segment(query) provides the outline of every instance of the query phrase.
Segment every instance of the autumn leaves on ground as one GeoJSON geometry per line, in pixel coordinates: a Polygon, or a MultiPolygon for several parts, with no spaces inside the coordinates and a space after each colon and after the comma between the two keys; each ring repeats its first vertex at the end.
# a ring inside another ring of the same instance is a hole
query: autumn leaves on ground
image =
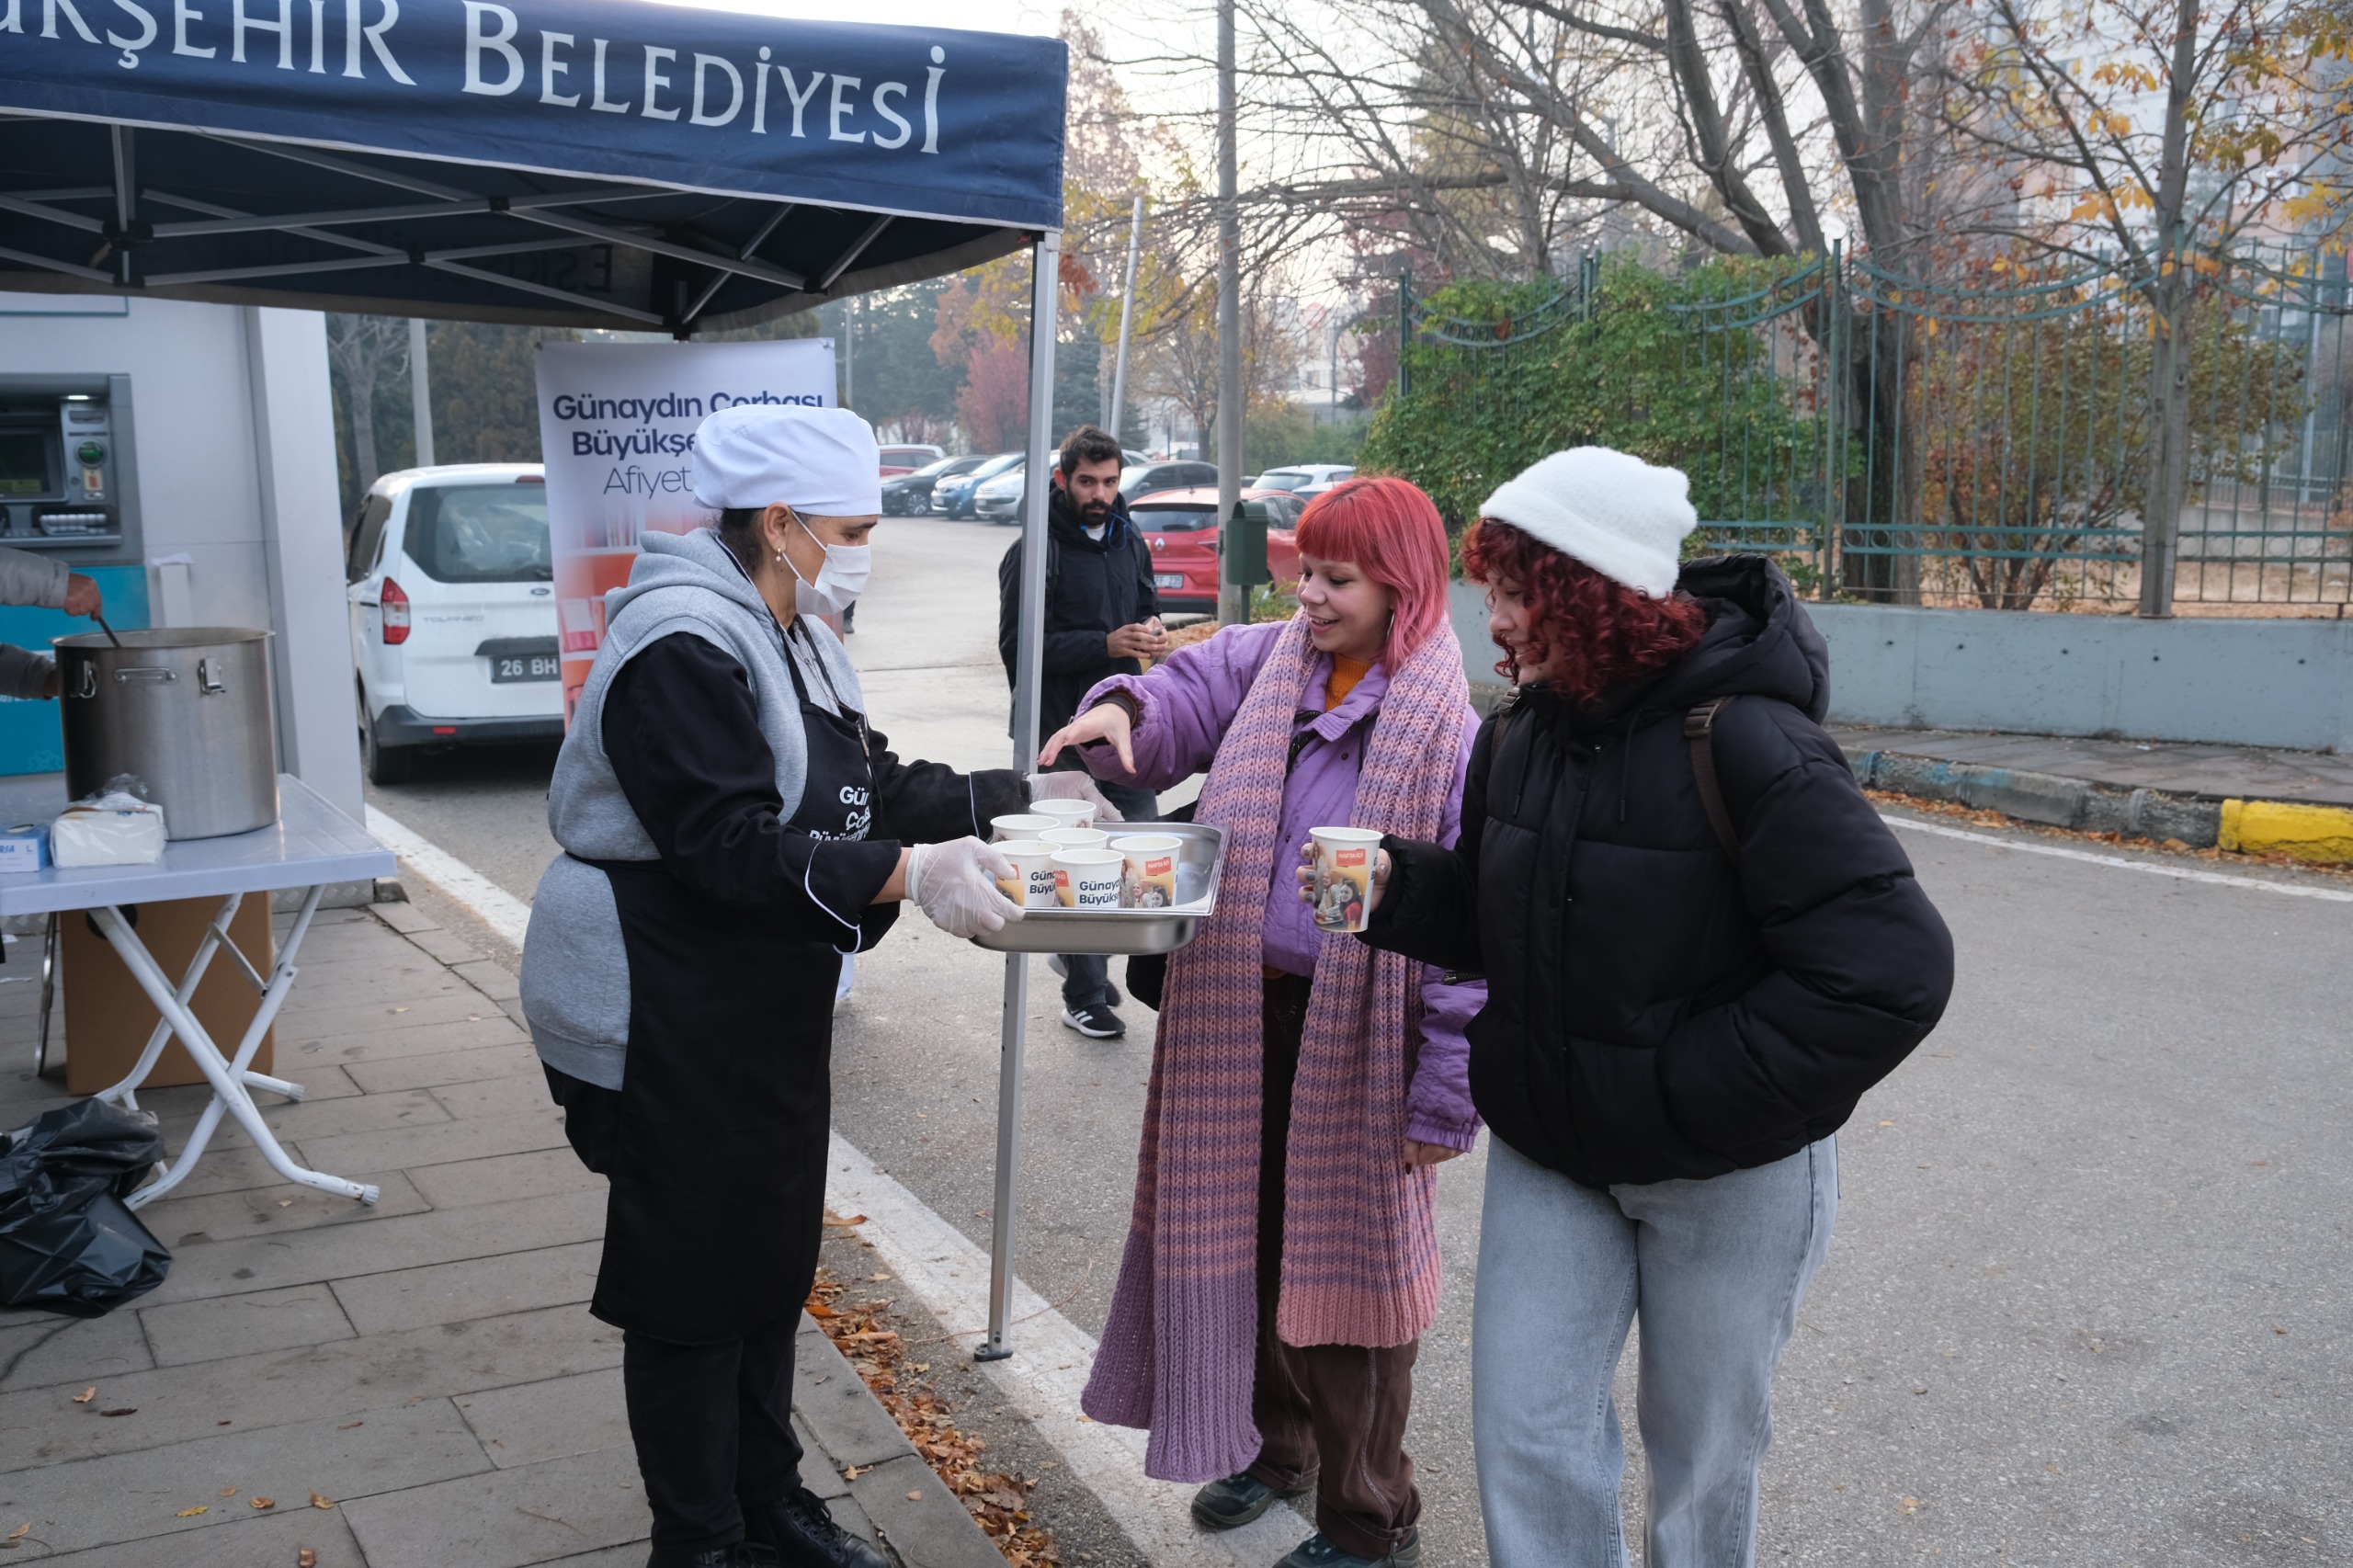
{"type": "MultiPolygon", "coordinates": [[[[910,1358],[911,1347],[898,1332],[884,1326],[881,1315],[891,1302],[866,1299],[862,1287],[889,1278],[888,1275],[846,1284],[824,1268],[805,1307],[898,1425],[918,1454],[957,1495],[1012,1568],[1054,1568],[1062,1562],[1050,1533],[1031,1523],[1027,1503],[1037,1478],[987,1471],[983,1460],[985,1444],[961,1432],[924,1377],[929,1362],[910,1358]]],[[[847,1479],[863,1472],[853,1468],[847,1479]]]]}

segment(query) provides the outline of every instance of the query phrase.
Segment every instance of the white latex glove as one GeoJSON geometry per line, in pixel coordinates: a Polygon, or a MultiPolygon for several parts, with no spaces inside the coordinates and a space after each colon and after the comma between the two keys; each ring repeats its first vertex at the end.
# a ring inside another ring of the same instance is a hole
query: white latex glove
{"type": "Polygon", "coordinates": [[[1124,822],[1124,816],[1101,792],[1091,776],[1080,771],[1059,771],[1028,775],[1030,801],[1050,800],[1072,800],[1087,801],[1096,807],[1097,824],[1124,822]]]}
{"type": "Polygon", "coordinates": [[[1000,929],[1006,922],[1022,918],[1022,907],[1006,897],[995,883],[998,877],[1010,879],[1016,872],[1012,863],[995,848],[974,836],[911,847],[906,881],[909,895],[938,929],[961,939],[1000,929]]]}

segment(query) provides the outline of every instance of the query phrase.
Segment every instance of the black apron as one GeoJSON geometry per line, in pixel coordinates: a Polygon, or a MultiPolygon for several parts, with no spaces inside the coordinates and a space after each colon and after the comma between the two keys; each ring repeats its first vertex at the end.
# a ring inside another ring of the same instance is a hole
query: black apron
{"type": "MultiPolygon", "coordinates": [[[[742,1338],[800,1312],[813,1280],[822,1231],[828,1129],[831,1023],[842,954],[832,945],[781,936],[763,915],[715,905],[677,882],[659,862],[606,863],[620,915],[631,990],[626,1072],[615,1119],[606,1240],[591,1312],[614,1326],[678,1344],[705,1344],[742,1338]]],[[[807,778],[790,826],[822,838],[863,839],[872,820],[872,779],[863,718],[834,694],[840,714],[812,703],[797,659],[786,649],[807,744],[807,778]]]]}

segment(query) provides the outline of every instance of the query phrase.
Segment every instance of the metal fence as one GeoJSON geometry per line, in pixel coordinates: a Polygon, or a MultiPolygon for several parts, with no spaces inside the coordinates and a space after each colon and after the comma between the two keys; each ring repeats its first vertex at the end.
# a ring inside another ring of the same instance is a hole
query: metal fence
{"type": "MultiPolygon", "coordinates": [[[[2138,598],[2144,516],[2155,447],[2149,375],[2158,324],[2141,279],[2113,267],[1989,257],[1927,280],[1834,252],[1830,256],[1684,267],[1664,308],[1680,324],[1673,378],[1709,406],[1709,417],[1677,425],[1681,445],[1655,455],[1688,471],[1710,541],[1776,553],[1809,591],[1886,601],[2019,609],[2119,608],[2138,598]]],[[[2174,601],[2190,613],[2343,614],[2353,598],[2353,300],[2344,251],[2279,248],[2192,258],[2188,491],[2179,509],[2174,601]]],[[[1520,308],[1509,322],[1483,322],[1422,307],[1405,314],[1422,384],[1438,371],[1475,397],[1492,388],[1495,417],[1509,422],[1534,365],[1578,374],[1576,331],[1613,307],[1608,267],[1589,259],[1551,308],[1520,308]]],[[[1542,439],[1574,440],[1575,431],[1529,431],[1542,439]]]]}

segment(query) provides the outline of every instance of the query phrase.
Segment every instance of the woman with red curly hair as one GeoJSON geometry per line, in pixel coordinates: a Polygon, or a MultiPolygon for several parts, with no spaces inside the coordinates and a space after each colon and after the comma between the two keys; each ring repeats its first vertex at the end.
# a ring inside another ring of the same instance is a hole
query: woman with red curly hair
{"type": "Polygon", "coordinates": [[[1651,1481],[1644,1560],[1653,1568],[1745,1568],[1754,1559],[1758,1468],[1769,1437],[1769,1383],[1805,1287],[1826,1252],[1837,1188],[1835,1131],[1938,1020],[1952,981],[1951,942],[1903,855],[1823,729],[1827,654],[1782,573],[1759,556],[1677,562],[1696,519],[1683,474],[1602,448],[1554,453],[1496,491],[1463,545],[1466,568],[1489,589],[1490,628],[1515,694],[1475,740],[1456,845],[1385,838],[1367,945],[1488,978],[1488,1003],[1469,1029],[1472,1096],[1491,1130],[1474,1317],[1474,1434],[1489,1552],[1497,1568],[1623,1568],[1619,1489],[1624,1457],[1611,1383],[1632,1320],[1642,1321],[1639,1410],[1651,1481]]]}
{"type": "Polygon", "coordinates": [[[1097,778],[1160,790],[1207,769],[1196,818],[1228,835],[1220,904],[1195,941],[1170,958],[1154,1057],[1131,1232],[1084,1409],[1097,1420],[1148,1428],[1147,1472],[1203,1484],[1191,1505],[1196,1522],[1212,1530],[1247,1525],[1282,1497],[1314,1494],[1317,1529],[1279,1568],[1354,1568],[1419,1562],[1419,1500],[1404,1440],[1417,1342],[1438,1305],[1439,1263],[1432,1214],[1438,1165],[1472,1147],[1478,1128],[1466,1078],[1464,1029],[1483,996],[1477,982],[1326,935],[1290,893],[1289,848],[1317,826],[1354,825],[1451,844],[1475,725],[1457,644],[1445,628],[1449,567],[1444,526],[1428,498],[1404,480],[1351,480],[1310,503],[1296,529],[1303,572],[1289,622],[1227,627],[1147,673],[1098,684],[1040,761],[1073,744],[1097,778]]]}

